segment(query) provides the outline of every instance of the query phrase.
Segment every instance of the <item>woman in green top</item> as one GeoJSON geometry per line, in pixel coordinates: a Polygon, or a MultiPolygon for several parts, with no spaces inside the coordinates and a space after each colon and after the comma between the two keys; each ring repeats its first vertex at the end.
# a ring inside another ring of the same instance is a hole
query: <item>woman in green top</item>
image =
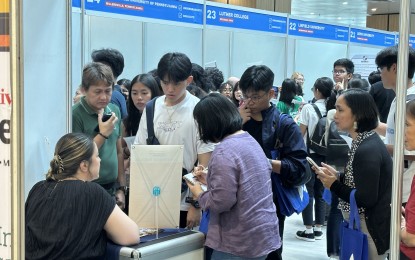
{"type": "Polygon", "coordinates": [[[282,113],[288,114],[289,115],[293,118],[297,115],[299,108],[301,104],[302,100],[300,97],[296,96],[296,84],[294,80],[286,78],[283,82],[281,88],[280,96],[279,101],[277,105],[278,110],[282,113]]]}

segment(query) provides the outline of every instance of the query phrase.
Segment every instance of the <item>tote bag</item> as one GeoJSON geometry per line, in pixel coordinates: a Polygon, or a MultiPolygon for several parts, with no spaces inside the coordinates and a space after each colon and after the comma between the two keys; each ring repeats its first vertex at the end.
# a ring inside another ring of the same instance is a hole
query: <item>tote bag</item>
{"type": "Polygon", "coordinates": [[[349,222],[344,220],[341,224],[341,254],[340,259],[343,260],[356,259],[365,260],[369,259],[368,256],[368,242],[367,235],[361,231],[360,226],[360,220],[356,203],[355,198],[355,194],[356,190],[354,189],[350,195],[350,215],[349,222]]]}

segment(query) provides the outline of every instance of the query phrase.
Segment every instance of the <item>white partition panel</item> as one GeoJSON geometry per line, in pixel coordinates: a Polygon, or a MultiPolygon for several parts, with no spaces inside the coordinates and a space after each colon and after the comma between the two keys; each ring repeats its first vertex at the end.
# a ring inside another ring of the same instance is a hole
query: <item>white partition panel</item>
{"type": "Polygon", "coordinates": [[[76,90],[81,83],[82,75],[82,37],[81,31],[82,33],[81,22],[81,13],[76,12],[72,12],[72,35],[71,33],[72,39],[72,54],[71,58],[72,66],[72,98],[75,94],[76,90]]]}
{"type": "Polygon", "coordinates": [[[25,197],[36,182],[45,179],[57,140],[68,131],[68,109],[71,98],[67,94],[67,80],[70,76],[66,74],[68,64],[66,47],[67,43],[66,8],[66,1],[43,0],[41,5],[38,1],[26,0],[22,3],[23,11],[23,56],[24,86],[21,86],[24,93],[24,131],[24,151],[25,197]]]}
{"type": "Polygon", "coordinates": [[[313,95],[311,90],[317,78],[324,77],[332,78],[333,63],[338,59],[347,57],[347,47],[346,43],[344,44],[336,42],[326,42],[297,39],[295,42],[295,66],[294,70],[303,73],[305,78],[304,89],[304,97],[307,101],[312,99],[313,95]]]}
{"type": "Polygon", "coordinates": [[[143,72],[142,62],[143,58],[142,49],[142,41],[143,29],[142,22],[137,21],[114,18],[90,16],[89,23],[89,48],[86,49],[85,57],[86,61],[91,61],[90,55],[93,49],[112,48],[119,50],[123,54],[125,65],[123,73],[117,78],[119,79],[124,78],[131,79],[138,74],[143,72]]]}
{"type": "Polygon", "coordinates": [[[280,85],[284,78],[285,72],[285,38],[269,34],[265,34],[242,32],[234,32],[233,35],[231,57],[231,76],[241,77],[244,71],[249,67],[253,65],[266,65],[275,73],[274,81],[274,85],[280,85]]]}
{"type": "Polygon", "coordinates": [[[349,44],[349,52],[348,57],[354,62],[355,68],[355,73],[361,74],[362,78],[367,78],[372,71],[376,71],[377,67],[375,63],[376,54],[385,47],[377,46],[369,46],[355,45],[349,44]]]}
{"type": "Polygon", "coordinates": [[[145,51],[144,55],[145,59],[144,71],[147,72],[156,68],[161,57],[168,52],[181,52],[187,55],[190,59],[192,63],[196,63],[202,65],[202,28],[180,27],[176,25],[171,25],[150,23],[146,23],[145,28],[144,41],[145,51]]]}
{"type": "Polygon", "coordinates": [[[205,56],[204,67],[211,67],[215,66],[222,71],[225,80],[230,77],[230,64],[229,60],[230,54],[230,38],[231,32],[222,30],[206,29],[204,43],[205,41],[205,56]]]}

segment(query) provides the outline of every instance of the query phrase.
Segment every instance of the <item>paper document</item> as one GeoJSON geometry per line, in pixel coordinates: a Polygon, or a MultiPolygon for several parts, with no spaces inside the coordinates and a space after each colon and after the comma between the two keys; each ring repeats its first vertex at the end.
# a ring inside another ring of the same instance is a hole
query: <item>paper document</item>
{"type": "Polygon", "coordinates": [[[183,155],[183,145],[132,145],[131,149],[130,188],[129,217],[134,220],[140,228],[175,228],[179,226],[179,220],[181,196],[181,186],[183,155]]]}

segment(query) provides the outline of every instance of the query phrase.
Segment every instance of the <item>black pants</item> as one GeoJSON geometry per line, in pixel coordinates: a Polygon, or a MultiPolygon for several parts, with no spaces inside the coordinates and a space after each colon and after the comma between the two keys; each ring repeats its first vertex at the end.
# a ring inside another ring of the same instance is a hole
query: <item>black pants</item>
{"type": "Polygon", "coordinates": [[[286,216],[281,214],[280,212],[280,208],[278,203],[278,199],[276,198],[274,198],[274,203],[276,206],[276,213],[278,218],[279,224],[279,234],[281,238],[281,247],[278,249],[268,254],[266,260],[282,260],[283,240],[284,225],[286,216]]]}

